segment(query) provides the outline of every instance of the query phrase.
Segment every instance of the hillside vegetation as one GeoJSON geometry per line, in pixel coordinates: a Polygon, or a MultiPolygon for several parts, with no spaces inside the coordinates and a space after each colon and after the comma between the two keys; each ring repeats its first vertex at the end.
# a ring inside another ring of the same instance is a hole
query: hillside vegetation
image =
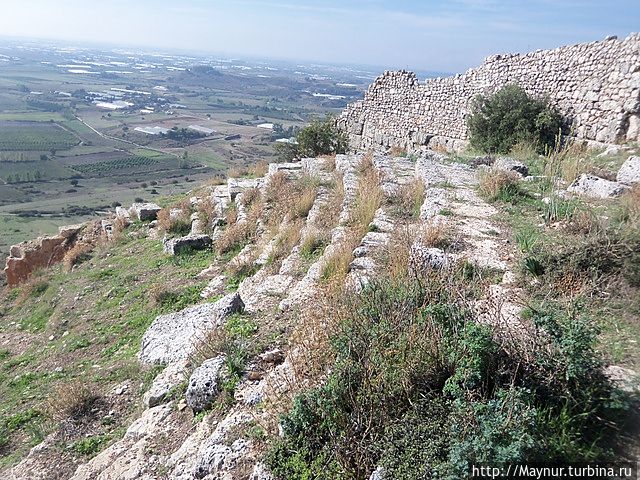
{"type": "Polygon", "coordinates": [[[639,354],[640,218],[638,186],[626,187],[621,195],[603,200],[568,192],[567,186],[585,172],[614,175],[634,147],[605,156],[570,145],[558,146],[544,157],[520,141],[508,161],[469,153],[447,156],[433,152],[335,155],[236,172],[228,182],[214,181],[185,198],[166,199],[152,224],[113,218],[114,230],[89,248],[74,248],[60,265],[37,272],[27,283],[4,293],[0,315],[0,445],[3,471],[20,478],[112,478],[124,473],[151,478],[327,478],[466,478],[472,465],[547,462],[563,464],[636,458],[639,354]],[[165,246],[180,239],[201,239],[203,235],[212,241],[171,254],[165,246]]]}

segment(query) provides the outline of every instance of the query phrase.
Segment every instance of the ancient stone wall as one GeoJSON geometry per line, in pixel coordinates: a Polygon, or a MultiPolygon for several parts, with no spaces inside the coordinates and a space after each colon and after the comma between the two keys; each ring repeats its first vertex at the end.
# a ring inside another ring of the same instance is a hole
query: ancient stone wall
{"type": "Polygon", "coordinates": [[[603,41],[561,47],[551,50],[541,50],[525,54],[495,55],[487,58],[482,66],[453,77],[430,79],[421,84],[414,73],[404,71],[386,72],[374,81],[362,100],[349,105],[337,122],[348,132],[352,148],[356,150],[394,146],[410,148],[422,145],[434,146],[439,144],[454,150],[465,146],[468,136],[466,122],[471,100],[478,94],[491,94],[507,83],[520,84],[530,95],[547,96],[566,118],[574,137],[594,142],[611,143],[640,140],[640,34],[632,34],[623,40],[609,38],[603,41]]]}

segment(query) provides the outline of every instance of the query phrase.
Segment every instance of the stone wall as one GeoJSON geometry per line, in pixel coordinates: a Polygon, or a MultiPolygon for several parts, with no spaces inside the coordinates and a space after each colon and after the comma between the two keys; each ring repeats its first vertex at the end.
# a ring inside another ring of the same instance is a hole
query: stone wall
{"type": "Polygon", "coordinates": [[[453,77],[430,79],[421,84],[414,73],[404,71],[386,72],[376,79],[365,94],[364,99],[349,105],[337,121],[349,134],[351,146],[354,150],[394,146],[411,148],[422,145],[440,145],[453,150],[463,147],[467,140],[466,118],[469,112],[470,102],[477,94],[491,94],[507,83],[516,83],[534,96],[547,96],[566,118],[576,138],[602,143],[621,143],[640,139],[640,34],[632,34],[622,41],[612,37],[602,41],[537,51],[525,54],[494,55],[487,58],[481,66],[453,77]]]}
{"type": "Polygon", "coordinates": [[[62,261],[65,255],[75,244],[81,231],[85,228],[85,224],[60,227],[58,235],[43,237],[12,246],[9,255],[6,260],[5,272],[7,285],[11,287],[15,286],[26,280],[31,273],[39,269],[45,268],[62,261]]]}

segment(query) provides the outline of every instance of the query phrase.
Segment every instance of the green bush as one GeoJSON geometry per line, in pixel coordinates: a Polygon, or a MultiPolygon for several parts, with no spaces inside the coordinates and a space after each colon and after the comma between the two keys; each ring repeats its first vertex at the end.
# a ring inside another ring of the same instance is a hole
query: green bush
{"type": "Polygon", "coordinates": [[[323,119],[315,118],[310,124],[299,131],[295,138],[297,143],[278,143],[275,147],[280,159],[284,161],[289,161],[296,158],[311,157],[316,157],[322,155],[341,154],[346,153],[348,146],[348,139],[345,133],[338,129],[333,116],[328,115],[323,119]]]}
{"type": "Polygon", "coordinates": [[[595,351],[596,331],[578,312],[545,307],[529,312],[529,318],[537,330],[535,346],[496,338],[490,326],[477,324],[471,307],[475,292],[474,279],[456,280],[456,272],[430,273],[420,278],[400,280],[376,279],[358,296],[348,296],[331,344],[335,360],[325,383],[296,397],[292,410],[280,420],[284,436],[276,441],[267,455],[267,463],[278,478],[333,479],[366,479],[378,465],[384,466],[386,477],[396,479],[435,478],[456,479],[468,477],[471,464],[604,461],[612,458],[615,434],[626,408],[605,376],[595,351]]]}
{"type": "Polygon", "coordinates": [[[468,123],[471,146],[487,153],[508,153],[517,143],[529,143],[534,145],[540,154],[548,147],[553,147],[557,136],[562,127],[562,116],[549,104],[548,100],[532,98],[520,87],[514,84],[510,84],[505,86],[490,97],[480,95],[473,100],[471,107],[471,114],[468,119],[468,123]]]}

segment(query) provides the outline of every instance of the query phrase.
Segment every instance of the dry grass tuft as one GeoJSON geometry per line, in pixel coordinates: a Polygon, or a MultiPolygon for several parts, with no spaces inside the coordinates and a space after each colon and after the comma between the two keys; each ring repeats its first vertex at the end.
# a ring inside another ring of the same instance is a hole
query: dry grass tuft
{"type": "Polygon", "coordinates": [[[238,166],[230,168],[227,172],[227,177],[232,178],[243,178],[247,177],[254,178],[262,177],[266,175],[268,171],[268,163],[264,161],[261,161],[254,164],[242,166],[238,166]]]}
{"type": "Polygon", "coordinates": [[[191,228],[191,218],[192,208],[189,199],[185,199],[177,203],[167,207],[159,211],[157,216],[158,226],[161,230],[167,233],[184,234],[189,232],[191,228]]]}
{"type": "Polygon", "coordinates": [[[431,222],[421,228],[417,236],[417,240],[423,245],[427,247],[432,247],[444,249],[452,244],[454,240],[452,229],[448,225],[443,222],[431,222]]]}
{"type": "Polygon", "coordinates": [[[403,157],[407,156],[407,149],[403,147],[397,146],[392,146],[389,150],[389,156],[394,157],[403,157]]]}
{"type": "Polygon", "coordinates": [[[519,193],[519,177],[517,173],[513,172],[507,172],[499,169],[491,168],[480,173],[479,180],[479,188],[481,193],[492,201],[499,200],[508,200],[519,193]]]}
{"type": "Polygon", "coordinates": [[[276,238],[274,246],[268,258],[268,264],[273,271],[279,269],[284,259],[290,254],[293,247],[299,243],[301,238],[301,230],[304,225],[304,220],[298,219],[282,225],[280,230],[276,238]]]}
{"type": "Polygon", "coordinates": [[[216,215],[215,210],[215,204],[213,199],[211,196],[207,196],[198,203],[197,208],[198,219],[203,226],[206,233],[211,233],[212,227],[212,222],[216,215]]]}
{"type": "Polygon", "coordinates": [[[52,418],[58,422],[69,419],[73,420],[77,420],[91,413],[92,407],[100,397],[87,385],[79,380],[75,380],[69,383],[56,386],[47,399],[46,403],[47,409],[52,418]]]}
{"type": "Polygon", "coordinates": [[[404,225],[398,229],[387,248],[386,260],[388,276],[394,279],[401,279],[406,278],[409,273],[409,267],[411,256],[411,249],[416,240],[416,228],[409,225],[404,225]]]}
{"type": "Polygon", "coordinates": [[[49,282],[45,276],[45,272],[41,270],[37,270],[30,275],[20,286],[20,292],[14,303],[19,306],[23,304],[30,298],[38,296],[44,293],[47,289],[49,285],[49,282]]]}
{"type": "Polygon", "coordinates": [[[360,175],[355,200],[348,223],[351,227],[359,231],[363,236],[374,217],[377,210],[382,204],[384,196],[380,183],[380,178],[372,162],[372,155],[366,155],[362,161],[358,168],[360,175]]]}
{"type": "Polygon", "coordinates": [[[257,231],[257,224],[263,212],[264,204],[259,199],[248,206],[246,221],[238,222],[238,213],[237,206],[233,203],[230,205],[225,213],[226,227],[216,241],[215,248],[219,254],[223,254],[240,249],[249,243],[255,240],[257,231]]]}
{"type": "Polygon", "coordinates": [[[622,195],[619,200],[621,211],[619,215],[623,221],[640,229],[640,185],[634,185],[633,187],[622,195]]]}
{"type": "Polygon", "coordinates": [[[329,196],[328,201],[315,218],[315,224],[320,228],[327,229],[327,230],[332,228],[337,224],[344,199],[344,187],[342,175],[336,172],[334,175],[334,179],[329,196]]]}
{"type": "Polygon", "coordinates": [[[425,187],[423,182],[417,179],[416,179],[410,183],[400,186],[393,195],[390,200],[391,204],[395,206],[395,213],[399,216],[405,218],[411,218],[418,219],[420,215],[420,211],[425,198],[425,187]]]}
{"type": "Polygon", "coordinates": [[[242,194],[241,202],[243,206],[247,207],[261,200],[261,194],[259,188],[256,187],[245,190],[242,194]]]}

